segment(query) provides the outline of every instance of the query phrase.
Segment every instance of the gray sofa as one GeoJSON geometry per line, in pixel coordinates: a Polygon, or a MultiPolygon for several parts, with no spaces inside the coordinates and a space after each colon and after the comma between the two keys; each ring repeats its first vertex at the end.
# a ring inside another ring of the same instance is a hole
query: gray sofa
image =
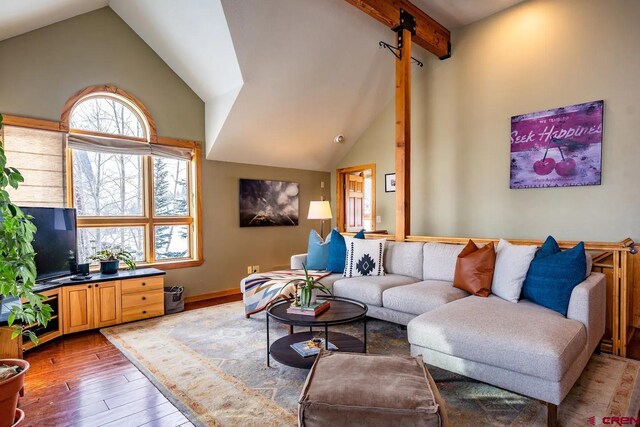
{"type": "MultiPolygon", "coordinates": [[[[366,303],[371,317],[406,325],[412,354],[419,355],[429,364],[518,393],[548,402],[551,417],[582,372],[604,333],[606,291],[605,276],[600,273],[592,273],[588,256],[588,277],[572,291],[567,318],[556,312],[525,300],[515,303],[493,296],[486,298],[476,297],[454,287],[452,283],[457,256],[464,246],[435,243],[408,243],[386,242],[384,261],[386,276],[374,277],[343,278],[341,274],[333,274],[321,280],[335,295],[357,299],[366,303]]],[[[291,268],[301,268],[306,258],[304,254],[291,257],[291,268]]]]}

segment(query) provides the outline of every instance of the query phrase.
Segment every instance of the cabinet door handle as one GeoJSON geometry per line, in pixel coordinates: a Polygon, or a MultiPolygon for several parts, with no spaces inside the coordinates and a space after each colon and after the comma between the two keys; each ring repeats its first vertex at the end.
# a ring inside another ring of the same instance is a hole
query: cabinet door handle
{"type": "Polygon", "coordinates": [[[145,314],[148,312],[145,310],[141,313],[145,314]]]}
{"type": "Polygon", "coordinates": [[[143,281],[142,286],[146,286],[146,283],[144,282],[143,281]]]}
{"type": "Polygon", "coordinates": [[[88,288],[92,288],[92,285],[88,285],[88,288]]]}
{"type": "Polygon", "coordinates": [[[142,300],[146,300],[146,297],[144,296],[143,295],[142,300]]]}
{"type": "Polygon", "coordinates": [[[96,284],[95,287],[97,288],[99,285],[100,284],[96,284]]]}

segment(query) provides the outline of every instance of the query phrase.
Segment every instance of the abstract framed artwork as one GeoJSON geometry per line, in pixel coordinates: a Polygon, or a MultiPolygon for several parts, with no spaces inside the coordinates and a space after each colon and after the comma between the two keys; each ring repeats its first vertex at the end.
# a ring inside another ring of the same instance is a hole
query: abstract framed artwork
{"type": "Polygon", "coordinates": [[[248,179],[240,179],[239,193],[240,215],[240,227],[285,226],[297,226],[299,217],[299,183],[295,182],[248,179]]]}
{"type": "Polygon", "coordinates": [[[600,100],[571,106],[511,117],[511,159],[510,189],[601,185],[601,178],[603,122],[603,110],[604,102],[600,100]]]}
{"type": "Polygon", "coordinates": [[[396,174],[394,173],[387,173],[389,174],[385,174],[385,192],[395,192],[396,190],[396,174]]]}

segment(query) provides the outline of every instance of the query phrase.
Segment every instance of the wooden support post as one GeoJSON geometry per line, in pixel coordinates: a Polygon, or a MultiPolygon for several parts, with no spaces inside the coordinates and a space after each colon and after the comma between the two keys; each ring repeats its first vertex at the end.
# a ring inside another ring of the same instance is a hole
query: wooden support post
{"type": "Polygon", "coordinates": [[[396,241],[404,241],[406,236],[410,234],[410,167],[411,129],[411,36],[411,32],[404,28],[398,30],[398,44],[400,48],[400,59],[396,61],[396,148],[395,152],[396,174],[396,228],[395,233],[396,241]]]}

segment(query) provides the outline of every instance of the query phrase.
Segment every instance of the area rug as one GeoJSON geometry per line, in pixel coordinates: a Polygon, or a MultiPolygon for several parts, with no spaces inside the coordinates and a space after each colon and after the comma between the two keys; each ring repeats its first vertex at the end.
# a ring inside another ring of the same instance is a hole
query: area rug
{"type": "MultiPolygon", "coordinates": [[[[266,334],[264,313],[245,320],[242,302],[236,302],[118,326],[102,330],[103,334],[131,360],[194,424],[204,426],[293,426],[297,424],[297,402],[307,371],[285,366],[272,360],[271,367],[266,367],[266,334]]],[[[640,362],[608,355],[597,355],[592,357],[585,371],[559,409],[559,418],[563,426],[585,426],[589,417],[637,416],[640,403],[640,362]]],[[[546,408],[543,403],[430,366],[431,372],[445,401],[452,426],[546,426],[546,408]]],[[[370,353],[408,355],[409,348],[404,327],[383,321],[369,320],[368,325],[368,348],[370,353]]],[[[352,324],[332,329],[357,336],[362,334],[362,324],[352,324]]],[[[272,340],[288,333],[288,327],[272,322],[272,340]]]]}

